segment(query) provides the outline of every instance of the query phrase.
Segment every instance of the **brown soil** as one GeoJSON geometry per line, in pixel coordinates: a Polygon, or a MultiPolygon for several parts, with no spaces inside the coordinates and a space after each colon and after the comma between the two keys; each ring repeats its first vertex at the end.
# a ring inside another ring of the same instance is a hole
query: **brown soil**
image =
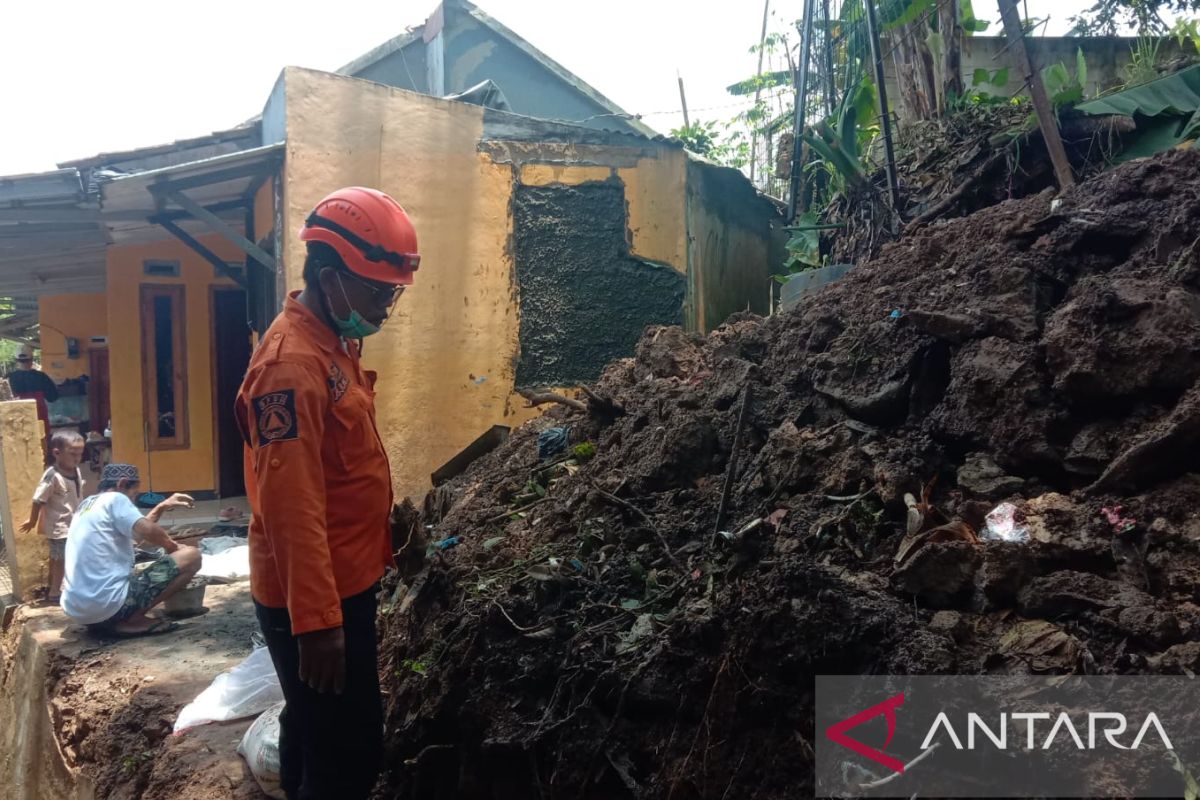
{"type": "Polygon", "coordinates": [[[650,330],[633,358],[611,364],[596,388],[626,412],[614,418],[560,409],[514,432],[509,442],[425,502],[434,541],[457,535],[462,543],[435,556],[383,619],[382,667],[388,701],[389,762],[379,797],[779,798],[812,795],[814,674],[1027,672],[1090,673],[1180,672],[1200,669],[1200,476],[1196,474],[1200,415],[1200,153],[1190,150],[1124,166],[1069,191],[1055,209],[1046,193],[924,228],[784,316],[735,318],[706,339],[669,328],[650,330]],[[1005,499],[1016,503],[1032,538],[1025,544],[975,540],[989,510],[1005,499]],[[547,468],[537,459],[538,432],[569,424],[572,443],[594,442],[597,454],[547,468]],[[715,526],[743,396],[751,391],[732,485],[724,537],[715,526]],[[926,487],[929,503],[910,512],[903,497],[926,487]]]}

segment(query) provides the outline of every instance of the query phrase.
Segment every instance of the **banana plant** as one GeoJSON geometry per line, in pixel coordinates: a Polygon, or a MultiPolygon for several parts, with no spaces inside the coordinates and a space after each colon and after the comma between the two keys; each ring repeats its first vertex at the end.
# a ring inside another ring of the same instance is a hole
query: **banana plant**
{"type": "Polygon", "coordinates": [[[874,85],[864,81],[855,92],[846,96],[831,118],[820,121],[803,135],[803,139],[812,151],[832,168],[830,174],[836,174],[844,183],[847,188],[860,188],[868,183],[867,173],[862,163],[863,139],[873,137],[873,129],[864,124],[872,115],[876,98],[874,85]]]}

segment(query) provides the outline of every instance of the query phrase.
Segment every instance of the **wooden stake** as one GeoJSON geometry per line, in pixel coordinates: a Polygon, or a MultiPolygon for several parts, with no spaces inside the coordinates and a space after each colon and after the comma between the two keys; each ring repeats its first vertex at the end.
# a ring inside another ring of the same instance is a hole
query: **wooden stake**
{"type": "MultiPolygon", "coordinates": [[[[767,34],[769,15],[770,0],[765,0],[764,5],[762,26],[760,38],[756,77],[761,77],[762,73],[765,47],[765,39],[767,34]]],[[[755,180],[758,134],[756,127],[752,131],[751,154],[749,169],[749,177],[752,184],[755,180]]],[[[756,109],[760,101],[761,95],[761,85],[756,86],[754,101],[756,109]]],[[[768,147],[768,162],[770,157],[768,147]]]]}
{"type": "Polygon", "coordinates": [[[684,118],[685,128],[690,128],[690,124],[684,85],[681,75],[677,71],[677,77],[681,102],[683,118],[684,118]]]}
{"type": "Polygon", "coordinates": [[[1052,105],[1046,93],[1040,72],[1032,61],[1026,43],[1017,6],[1017,0],[998,0],[1005,31],[1020,65],[1025,72],[1039,125],[1053,165],[1060,190],[1064,190],[1076,184],[1059,131],[1057,118],[1052,105]]]}
{"type": "Polygon", "coordinates": [[[726,469],[718,512],[714,528],[714,536],[720,533],[724,525],[734,481],[738,470],[740,449],[749,407],[752,400],[753,384],[747,382],[744,389],[738,416],[735,427],[734,437],[726,469]]]}

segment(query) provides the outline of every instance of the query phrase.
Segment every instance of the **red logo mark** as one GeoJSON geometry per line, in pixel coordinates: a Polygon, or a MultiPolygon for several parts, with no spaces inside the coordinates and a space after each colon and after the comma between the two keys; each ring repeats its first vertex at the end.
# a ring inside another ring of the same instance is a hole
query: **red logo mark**
{"type": "Polygon", "coordinates": [[[897,773],[904,773],[904,763],[897,759],[847,736],[845,732],[867,721],[881,715],[885,716],[888,726],[888,736],[882,748],[886,748],[893,738],[896,727],[896,708],[904,704],[904,694],[902,693],[830,726],[826,731],[827,738],[836,743],[848,748],[897,773]]]}

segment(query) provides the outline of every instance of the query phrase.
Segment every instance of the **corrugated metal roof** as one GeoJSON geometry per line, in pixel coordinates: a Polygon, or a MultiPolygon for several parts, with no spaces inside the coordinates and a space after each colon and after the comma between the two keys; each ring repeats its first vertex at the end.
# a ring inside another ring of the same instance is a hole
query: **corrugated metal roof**
{"type": "Polygon", "coordinates": [[[177,140],[171,143],[159,144],[122,151],[103,153],[88,157],[59,163],[59,167],[79,169],[87,190],[93,192],[97,190],[98,174],[101,170],[128,174],[174,166],[254,148],[261,144],[261,133],[260,124],[257,119],[231,129],[212,133],[205,136],[177,140]]]}
{"type": "Polygon", "coordinates": [[[34,296],[42,294],[103,291],[105,284],[106,250],[108,239],[96,199],[86,194],[79,171],[75,169],[60,169],[48,172],[0,177],[0,296],[34,296]]]}
{"type": "MultiPolygon", "coordinates": [[[[100,204],[113,241],[123,243],[161,239],[165,233],[150,218],[158,214],[183,211],[158,190],[170,186],[186,187],[186,195],[204,207],[244,198],[264,173],[272,170],[283,160],[284,144],[276,144],[124,176],[105,177],[99,181],[100,204]]],[[[189,220],[176,220],[180,226],[192,233],[208,233],[209,229],[201,221],[189,220]]],[[[240,225],[240,213],[232,218],[240,225]]]]}

